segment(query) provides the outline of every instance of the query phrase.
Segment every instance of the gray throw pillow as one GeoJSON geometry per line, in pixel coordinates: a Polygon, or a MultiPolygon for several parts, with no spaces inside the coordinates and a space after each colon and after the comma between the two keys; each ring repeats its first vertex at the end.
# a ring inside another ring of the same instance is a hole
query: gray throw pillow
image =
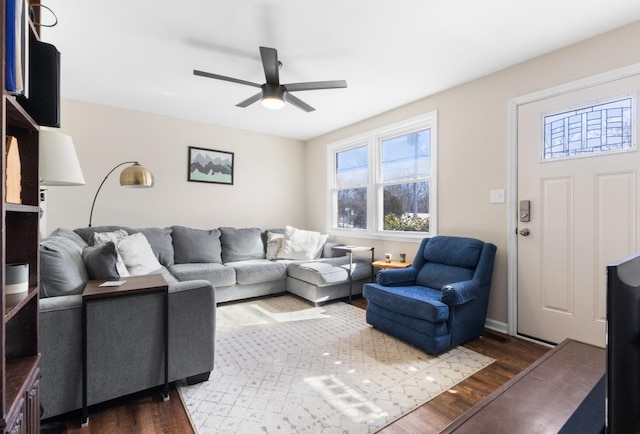
{"type": "Polygon", "coordinates": [[[99,246],[89,246],[84,248],[82,252],[82,257],[90,279],[94,280],[113,279],[118,279],[120,276],[117,270],[117,252],[115,244],[112,242],[108,242],[99,246]]]}
{"type": "Polygon", "coordinates": [[[77,294],[81,294],[88,280],[88,276],[82,256],[82,248],[68,238],[55,236],[43,239],[40,244],[40,268],[42,287],[41,296],[48,297],[77,294]]]}
{"type": "Polygon", "coordinates": [[[172,229],[168,227],[163,228],[144,228],[133,230],[138,231],[146,237],[151,247],[159,262],[165,267],[169,267],[174,264],[174,249],[172,239],[172,229]]]}
{"type": "Polygon", "coordinates": [[[218,229],[221,231],[222,259],[223,263],[255,259],[265,259],[265,249],[262,237],[262,231],[258,228],[243,228],[239,229],[228,227],[222,227],[218,229]]]}
{"type": "Polygon", "coordinates": [[[136,232],[130,228],[122,226],[114,225],[110,225],[108,226],[96,226],[80,228],[77,228],[72,231],[78,235],[89,244],[92,245],[91,241],[93,237],[93,234],[97,232],[101,233],[106,232],[114,232],[118,230],[123,230],[130,234],[136,232]]]}
{"type": "Polygon", "coordinates": [[[176,264],[187,263],[221,263],[221,255],[220,232],[218,229],[206,230],[195,229],[182,226],[172,226],[172,241],[174,252],[174,261],[176,264]]]}

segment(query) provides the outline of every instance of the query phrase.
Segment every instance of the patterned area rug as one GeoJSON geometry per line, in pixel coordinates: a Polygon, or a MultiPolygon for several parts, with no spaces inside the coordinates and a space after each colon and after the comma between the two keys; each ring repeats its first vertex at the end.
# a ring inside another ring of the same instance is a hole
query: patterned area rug
{"type": "Polygon", "coordinates": [[[218,307],[217,334],[215,365],[209,381],[192,386],[180,385],[179,390],[194,426],[199,434],[219,433],[372,433],[492,363],[492,359],[462,347],[457,348],[437,357],[433,357],[365,324],[365,310],[340,302],[316,308],[293,296],[280,296],[218,307]]]}

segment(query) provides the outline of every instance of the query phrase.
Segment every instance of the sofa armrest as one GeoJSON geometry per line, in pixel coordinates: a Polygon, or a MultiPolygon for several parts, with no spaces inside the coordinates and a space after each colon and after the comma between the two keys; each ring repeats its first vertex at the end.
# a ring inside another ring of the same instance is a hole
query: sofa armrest
{"type": "Polygon", "coordinates": [[[323,247],[322,259],[323,258],[328,258],[339,257],[344,255],[344,252],[339,252],[332,249],[335,248],[333,247],[345,245],[341,243],[332,242],[326,241],[323,247]]]}
{"type": "Polygon", "coordinates": [[[408,268],[398,269],[388,269],[379,271],[376,276],[376,281],[379,285],[388,286],[411,286],[415,285],[416,274],[416,270],[413,266],[408,268]]]}
{"type": "Polygon", "coordinates": [[[478,295],[479,286],[477,281],[471,280],[459,282],[446,285],[442,288],[442,302],[448,305],[461,305],[477,298],[479,294],[478,295]]]}

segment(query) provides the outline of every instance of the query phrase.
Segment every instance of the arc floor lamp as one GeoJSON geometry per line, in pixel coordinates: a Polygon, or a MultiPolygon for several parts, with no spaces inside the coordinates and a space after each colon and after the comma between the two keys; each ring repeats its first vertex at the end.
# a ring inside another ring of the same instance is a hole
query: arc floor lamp
{"type": "Polygon", "coordinates": [[[120,185],[135,188],[150,188],[154,186],[154,176],[150,171],[142,166],[136,161],[127,161],[119,164],[109,171],[100,184],[97,190],[92,203],[88,226],[92,227],[92,217],[96,200],[101,189],[108,177],[118,168],[126,164],[133,164],[123,170],[120,175],[120,185]]]}

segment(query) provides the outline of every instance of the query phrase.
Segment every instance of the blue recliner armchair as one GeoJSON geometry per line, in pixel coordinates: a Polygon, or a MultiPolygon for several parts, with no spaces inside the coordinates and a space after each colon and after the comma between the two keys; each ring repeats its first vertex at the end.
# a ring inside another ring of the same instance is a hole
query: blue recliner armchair
{"type": "Polygon", "coordinates": [[[493,244],[470,238],[443,236],[436,236],[422,241],[411,268],[383,270],[377,274],[377,283],[364,284],[363,295],[368,301],[366,321],[374,327],[399,338],[431,354],[438,354],[463,343],[481,336],[485,325],[496,248],[493,244]]]}

